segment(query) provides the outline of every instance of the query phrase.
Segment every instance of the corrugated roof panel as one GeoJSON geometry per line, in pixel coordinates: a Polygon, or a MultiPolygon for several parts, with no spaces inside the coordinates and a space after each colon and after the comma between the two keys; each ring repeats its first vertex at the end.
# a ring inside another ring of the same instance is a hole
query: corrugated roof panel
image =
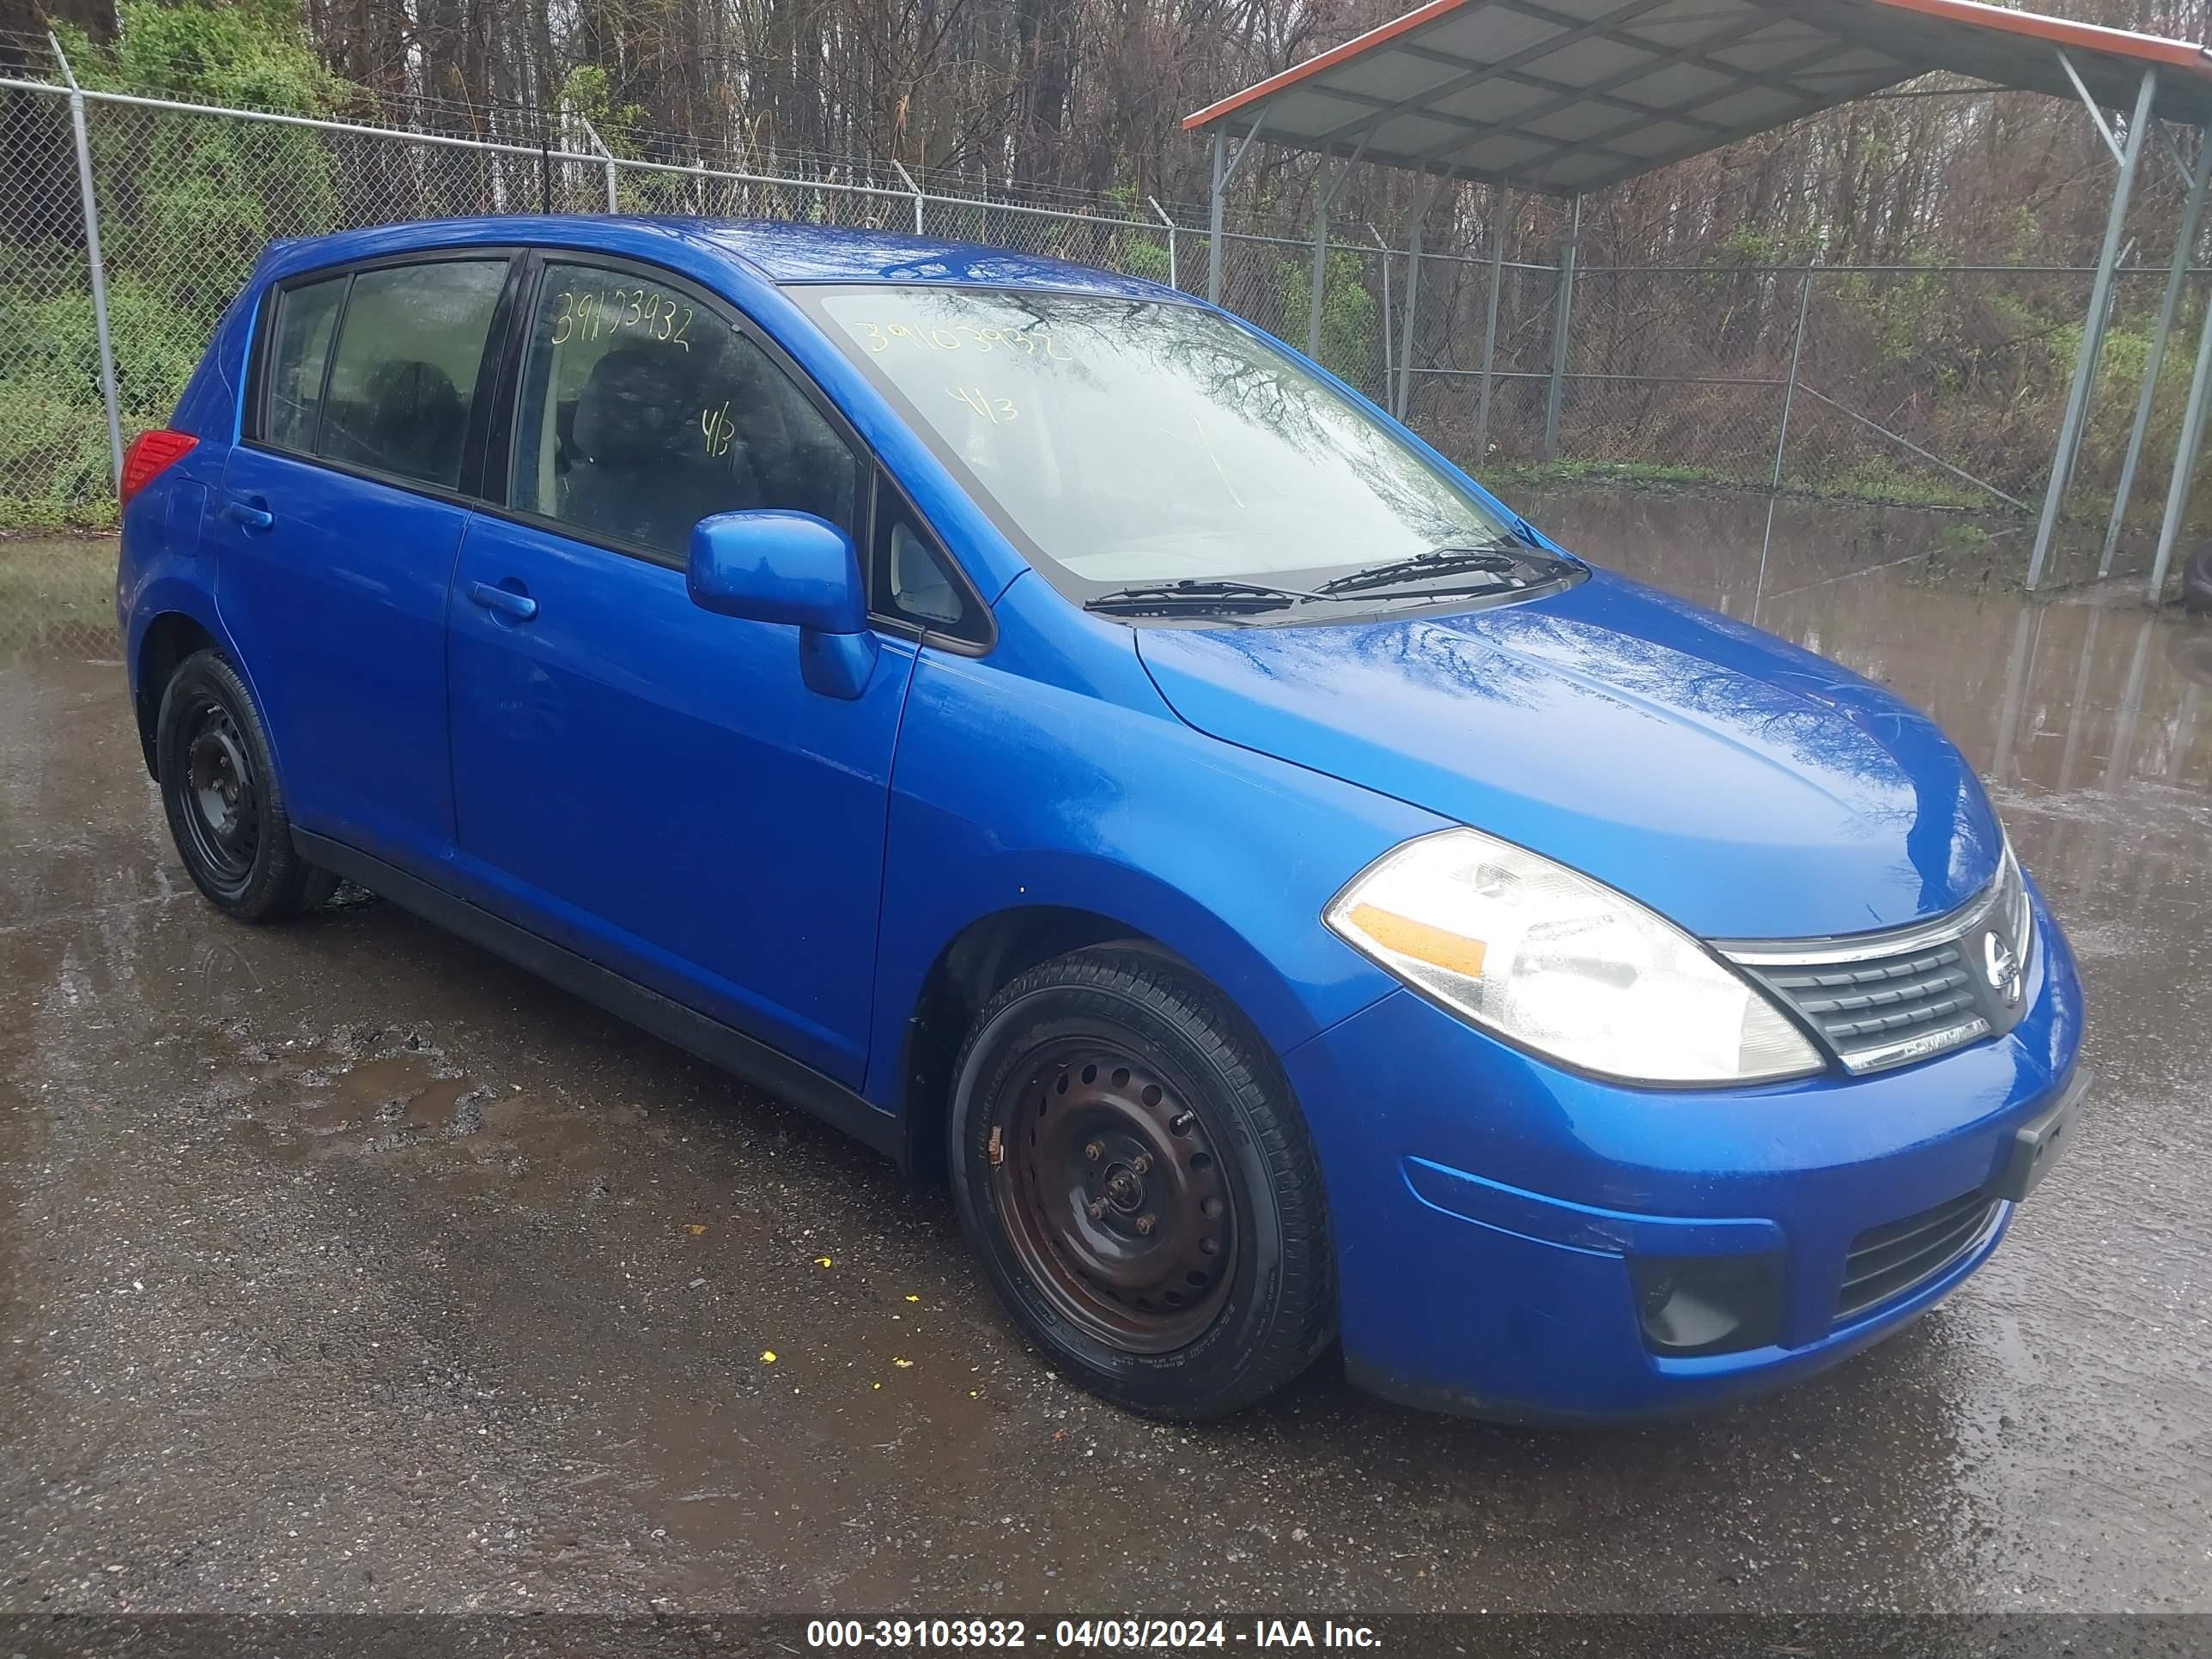
{"type": "Polygon", "coordinates": [[[1633,155],[1649,157],[1668,153],[1697,143],[1698,139],[1709,136],[1709,129],[1674,121],[1662,119],[1639,125],[1607,138],[1608,148],[1633,155]]]}
{"type": "Polygon", "coordinates": [[[1615,89],[1620,97],[1659,108],[1672,108],[1692,98],[1710,94],[1735,84],[1735,78],[1695,63],[1685,62],[1656,70],[1620,86],[1615,89]]]}
{"type": "Polygon", "coordinates": [[[1275,100],[1269,107],[1261,135],[1273,134],[1279,137],[1310,137],[1332,131],[1348,122],[1368,122],[1389,115],[1389,110],[1331,94],[1325,87],[1316,85],[1275,100]]]}
{"type": "Polygon", "coordinates": [[[1538,86],[1493,78],[1437,100],[1431,107],[1440,112],[1455,114],[1486,122],[1505,121],[1553,99],[1556,95],[1538,86]]]}
{"type": "Polygon", "coordinates": [[[1568,141],[1577,141],[1620,125],[1629,118],[1619,109],[1589,101],[1579,101],[1524,123],[1524,130],[1542,137],[1568,141]]]}
{"type": "Polygon", "coordinates": [[[1618,163],[1609,157],[1592,154],[1567,157],[1544,170],[1537,180],[1544,188],[1571,193],[1586,191],[1616,171],[1618,163]]]}
{"type": "Polygon", "coordinates": [[[1411,156],[1423,155],[1441,148],[1456,137],[1474,137],[1464,125],[1432,119],[1415,114],[1392,117],[1374,131],[1372,140],[1373,149],[1411,156]]]}
{"type": "Polygon", "coordinates": [[[1386,47],[1327,70],[1322,78],[1330,84],[1399,101],[1416,97],[1461,75],[1461,70],[1404,52],[1386,47]]]}
{"type": "Polygon", "coordinates": [[[1493,3],[1472,6],[1419,33],[1418,46],[1479,63],[1496,63],[1560,32],[1557,25],[1541,18],[1493,3]]]}
{"type": "Polygon", "coordinates": [[[1435,168],[1564,192],[1594,188],[1937,69],[2071,100],[2057,54],[2065,52],[2100,104],[2125,108],[2148,69],[2160,71],[2155,110],[2163,118],[2212,125],[2212,59],[2201,46],[1962,0],[1427,0],[1410,12],[1192,115],[1185,127],[1244,130],[1265,110],[1264,138],[1346,155],[1366,137],[1369,159],[1394,166],[1435,168]]]}
{"type": "Polygon", "coordinates": [[[1576,40],[1536,59],[1528,67],[1549,79],[1575,86],[1590,86],[1600,81],[1656,63],[1658,54],[1652,47],[1628,44],[1600,36],[1576,40]]]}
{"type": "Polygon", "coordinates": [[[1710,4],[1673,5],[1638,15],[1622,25],[1623,31],[1671,48],[1684,46],[1703,39],[1725,35],[1732,25],[1746,28],[1768,15],[1759,7],[1733,0],[1715,0],[1710,4]]]}
{"type": "Polygon", "coordinates": [[[1890,54],[1870,47],[1847,47],[1831,58],[1824,58],[1818,66],[1820,74],[1836,76],[1899,67],[1899,58],[1890,54]]]}
{"type": "Polygon", "coordinates": [[[1545,9],[1570,15],[1585,21],[1594,21],[1622,9],[1621,0],[1544,0],[1545,9]]]}
{"type": "Polygon", "coordinates": [[[1520,136],[1500,135],[1476,142],[1456,159],[1459,166],[1478,173],[1506,173],[1547,155],[1557,153],[1551,147],[1520,136]]]}
{"type": "Polygon", "coordinates": [[[1706,55],[1712,60],[1753,71],[1765,70],[1822,48],[1838,51],[1843,44],[1837,36],[1794,22],[1774,25],[1740,41],[1717,47],[1706,55]]]}
{"type": "Polygon", "coordinates": [[[1697,112],[1701,117],[1723,125],[1755,131],[1812,106],[1813,100],[1799,92],[1757,86],[1702,106],[1697,112]]]}

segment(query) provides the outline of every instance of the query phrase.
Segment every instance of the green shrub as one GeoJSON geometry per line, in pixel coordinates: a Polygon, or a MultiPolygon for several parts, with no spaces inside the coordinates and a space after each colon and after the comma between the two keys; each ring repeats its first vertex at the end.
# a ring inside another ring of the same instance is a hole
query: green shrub
{"type": "MultiPolygon", "coordinates": [[[[1364,283],[1365,260],[1356,252],[1331,251],[1324,266],[1320,362],[1334,374],[1356,385],[1366,379],[1378,344],[1378,307],[1364,283]]],[[[1310,313],[1310,261],[1285,259],[1278,263],[1275,284],[1284,321],[1284,337],[1304,349],[1310,313]]]]}

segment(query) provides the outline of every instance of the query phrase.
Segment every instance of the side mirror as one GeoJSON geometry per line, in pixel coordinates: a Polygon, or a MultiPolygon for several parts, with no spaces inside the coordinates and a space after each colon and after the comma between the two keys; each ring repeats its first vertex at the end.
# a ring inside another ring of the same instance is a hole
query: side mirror
{"type": "Polygon", "coordinates": [[[702,520],[692,532],[686,578],[692,602],[710,611],[757,622],[797,626],[800,632],[801,670],[806,684],[823,694],[855,699],[866,688],[879,649],[867,625],[867,599],[854,546],[845,532],[812,514],[783,510],[751,510],[716,514],[702,520]]]}

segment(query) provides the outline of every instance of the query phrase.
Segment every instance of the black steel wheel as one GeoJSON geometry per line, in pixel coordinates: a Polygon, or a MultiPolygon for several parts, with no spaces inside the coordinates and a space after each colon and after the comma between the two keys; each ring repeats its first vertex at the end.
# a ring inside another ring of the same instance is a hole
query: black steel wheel
{"type": "Polygon", "coordinates": [[[182,815],[196,865],[228,894],[240,893],[251,878],[260,833],[259,782],[241,732],[230,709],[205,687],[191,689],[179,714],[185,747],[182,815]]]}
{"type": "Polygon", "coordinates": [[[1197,1115],[1143,1058],[1118,1044],[1076,1038],[1043,1046],[1027,1069],[1012,1075],[993,1103],[987,1160],[1011,1245],[1030,1278],[1070,1322],[1100,1342],[1131,1353],[1163,1353],[1187,1345],[1212,1323],[1229,1290],[1236,1261],[1237,1214],[1228,1176],[1197,1115]]]}
{"type": "Polygon", "coordinates": [[[180,858],[195,885],[222,909],[242,920],[259,921],[319,905],[335,888],[336,878],[301,858],[292,845],[290,826],[263,724],[242,680],[218,653],[204,649],[181,663],[163,691],[155,738],[157,773],[166,815],[180,858]]]}
{"type": "Polygon", "coordinates": [[[2182,574],[2180,599],[2184,609],[2198,613],[2212,613],[2212,543],[2199,547],[2185,564],[2182,574]]]}
{"type": "Polygon", "coordinates": [[[1320,1178],[1304,1125],[1270,1055],[1218,994],[1179,964],[1143,947],[1103,945],[1034,968],[1000,992],[980,1014],[957,1066],[949,1152],[961,1218],[1008,1313],[1061,1370],[1119,1405],[1165,1417],[1217,1416],[1260,1400],[1302,1371],[1334,1336],[1334,1276],[1320,1178]]]}

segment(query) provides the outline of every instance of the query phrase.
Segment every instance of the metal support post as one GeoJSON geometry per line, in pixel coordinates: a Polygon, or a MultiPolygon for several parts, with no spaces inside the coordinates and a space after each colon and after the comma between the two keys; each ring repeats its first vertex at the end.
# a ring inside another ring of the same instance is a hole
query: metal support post
{"type": "Polygon", "coordinates": [[[918,237],[924,235],[924,193],[902,163],[893,158],[891,163],[913,197],[914,207],[914,234],[918,237]]]}
{"type": "Polygon", "coordinates": [[[1340,173],[1335,170],[1328,155],[1322,156],[1317,183],[1316,215],[1310,280],[1307,356],[1319,362],[1321,356],[1321,334],[1326,282],[1327,238],[1330,208],[1334,197],[1363,156],[1370,139],[1364,136],[1340,173]]]}
{"type": "Polygon", "coordinates": [[[1395,416],[1402,422],[1406,419],[1409,405],[1411,373],[1418,306],[1419,271],[1425,216],[1443,182],[1441,175],[1425,185],[1413,204],[1408,237],[1408,272],[1407,283],[1402,337],[1399,357],[1395,416]]]}
{"type": "MultiPolygon", "coordinates": [[[[2145,70],[2124,146],[2119,149],[2119,165],[2076,362],[2025,583],[2031,592],[2040,585],[2067,488],[2079,453],[2105,331],[2104,323],[2134,180],[2148,131],[2156,85],[2156,70],[2145,70]]],[[[2073,76],[2071,62],[2061,53],[2061,61],[2073,76]]]]}
{"type": "Polygon", "coordinates": [[[1210,216],[1208,301],[1218,305],[1220,301],[1225,193],[1261,128],[1265,116],[1264,107],[1255,119],[1232,158],[1227,154],[1224,129],[1215,129],[1212,149],[1212,184],[1210,216]]]}
{"type": "Polygon", "coordinates": [[[1169,287],[1180,288],[1177,265],[1176,227],[1176,222],[1159,204],[1155,198],[1148,196],[1146,201],[1167,230],[1167,249],[1169,263],[1169,287]]]}
{"type": "Polygon", "coordinates": [[[86,237],[103,399],[110,445],[112,478],[119,492],[124,463],[124,448],[120,428],[119,402],[111,336],[106,280],[99,234],[98,214],[82,91],[57,38],[50,32],[47,37],[67,82],[86,237]]]}
{"type": "Polygon", "coordinates": [[[577,118],[593,148],[605,160],[604,172],[607,212],[612,216],[619,211],[617,164],[611,151],[602,140],[587,117],[578,112],[577,118]]]}
{"type": "Polygon", "coordinates": [[[2206,197],[2208,183],[2212,183],[2212,135],[2202,141],[2198,159],[2191,177],[2190,190],[2169,268],[2169,276],[2148,355],[2137,408],[2123,462],[2112,513],[2098,567],[2100,579],[2110,574],[2122,530],[2173,320],[2184,288],[2206,197]]]}
{"type": "Polygon", "coordinates": [[[2212,392],[2212,304],[2208,302],[2186,403],[2147,595],[2154,605],[2159,601],[2186,509],[2205,421],[2208,392],[2212,392]]]}
{"type": "Polygon", "coordinates": [[[1558,457],[1559,429],[1566,367],[1580,223],[1581,197],[1572,198],[1568,234],[1561,251],[1553,329],[1552,368],[1547,398],[1543,457],[1547,461],[1558,457]]]}
{"type": "Polygon", "coordinates": [[[1381,253],[1382,285],[1381,336],[1382,366],[1382,384],[1387,402],[1393,382],[1393,360],[1391,333],[1390,252],[1388,244],[1370,221],[1367,225],[1371,237],[1381,253]]]}
{"type": "Polygon", "coordinates": [[[1210,303],[1218,304],[1222,264],[1222,244],[1225,174],[1225,133],[1218,128],[1213,134],[1211,148],[1211,183],[1209,219],[1209,261],[1207,295],[1210,303]]]}
{"type": "Polygon", "coordinates": [[[1773,524],[1783,477],[1786,444],[1798,379],[1815,270],[1809,265],[1804,276],[1793,339],[1793,348],[1785,386],[1770,486],[1770,500],[1755,588],[1753,621],[1756,622],[1763,593],[1773,524]]]}
{"type": "Polygon", "coordinates": [[[1492,185],[1489,231],[1490,267],[1481,374],[1475,432],[1474,465],[1479,470],[1486,464],[1496,343],[1502,279],[1503,247],[1510,193],[1504,185],[1492,185]]]}
{"type": "Polygon", "coordinates": [[[1330,163],[1327,155],[1321,161],[1323,172],[1322,186],[1317,193],[1310,276],[1307,355],[1310,359],[1319,362],[1326,275],[1327,239],[1333,187],[1327,176],[1330,163]]]}

